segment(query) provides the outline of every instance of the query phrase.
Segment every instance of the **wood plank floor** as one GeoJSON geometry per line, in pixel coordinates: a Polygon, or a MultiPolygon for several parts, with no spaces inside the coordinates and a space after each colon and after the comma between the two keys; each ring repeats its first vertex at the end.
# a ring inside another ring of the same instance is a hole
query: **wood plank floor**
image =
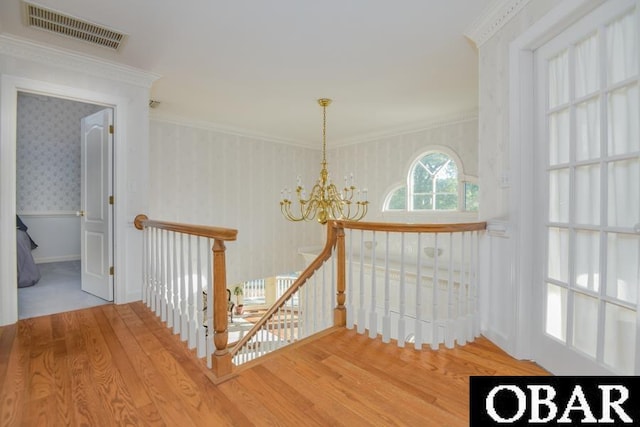
{"type": "Polygon", "coordinates": [[[216,386],[203,373],[204,365],[140,302],[124,305],[110,305],[54,315],[22,320],[16,324],[0,328],[0,426],[7,426],[164,426],[247,426],[280,425],[284,426],[377,425],[464,426],[468,424],[468,384],[470,375],[546,375],[545,371],[530,362],[515,361],[483,337],[463,347],[441,351],[401,349],[341,328],[317,339],[300,344],[239,371],[237,377],[216,386]]]}

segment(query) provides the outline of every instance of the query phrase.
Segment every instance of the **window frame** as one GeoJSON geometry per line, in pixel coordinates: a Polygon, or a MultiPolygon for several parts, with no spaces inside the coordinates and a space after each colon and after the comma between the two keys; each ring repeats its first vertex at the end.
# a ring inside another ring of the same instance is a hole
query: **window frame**
{"type": "Polygon", "coordinates": [[[478,178],[474,176],[466,175],[464,171],[464,165],[460,158],[454,151],[447,147],[439,146],[430,146],[412,157],[411,161],[406,169],[404,182],[396,182],[389,187],[385,193],[382,209],[382,213],[392,214],[401,213],[427,215],[458,214],[464,214],[468,213],[476,215],[478,210],[472,211],[466,210],[466,184],[478,185],[478,178]],[[420,164],[421,160],[427,156],[436,153],[445,155],[454,163],[457,169],[457,183],[456,187],[457,195],[457,209],[435,209],[435,202],[433,208],[429,209],[413,209],[413,177],[416,169],[420,164]],[[406,189],[404,209],[395,209],[388,207],[396,192],[403,188],[406,189]]]}

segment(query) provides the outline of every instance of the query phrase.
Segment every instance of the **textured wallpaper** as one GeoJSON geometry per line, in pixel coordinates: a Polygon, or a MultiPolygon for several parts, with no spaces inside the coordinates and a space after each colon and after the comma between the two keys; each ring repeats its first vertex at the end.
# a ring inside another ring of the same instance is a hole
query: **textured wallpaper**
{"type": "MultiPolygon", "coordinates": [[[[291,223],[281,216],[279,202],[281,189],[295,186],[298,174],[309,189],[319,176],[321,156],[320,150],[297,147],[209,130],[152,120],[150,124],[150,217],[163,220],[238,228],[238,240],[227,244],[227,263],[228,282],[261,278],[269,275],[289,272],[300,267],[303,258],[297,254],[300,247],[324,244],[326,230],[315,223],[291,223]]],[[[406,176],[409,164],[420,151],[437,144],[447,146],[458,153],[464,163],[466,172],[474,176],[477,172],[477,119],[441,126],[414,133],[331,149],[328,153],[330,174],[339,177],[353,171],[358,186],[368,188],[372,205],[368,220],[379,220],[382,198],[389,187],[406,176]]]]}
{"type": "Polygon", "coordinates": [[[104,108],[100,106],[45,96],[19,93],[17,108],[17,212],[25,212],[75,211],[80,209],[80,138],[81,132],[80,119],[104,108]]]}
{"type": "Polygon", "coordinates": [[[293,223],[284,219],[280,211],[280,191],[286,186],[290,187],[296,184],[297,174],[306,182],[311,184],[319,171],[320,154],[318,150],[290,146],[249,137],[232,135],[217,131],[151,120],[150,125],[150,162],[149,217],[163,220],[234,228],[238,230],[238,240],[225,243],[227,250],[227,284],[289,272],[302,268],[302,258],[297,251],[301,246],[322,245],[325,235],[324,228],[315,223],[293,223]]]}

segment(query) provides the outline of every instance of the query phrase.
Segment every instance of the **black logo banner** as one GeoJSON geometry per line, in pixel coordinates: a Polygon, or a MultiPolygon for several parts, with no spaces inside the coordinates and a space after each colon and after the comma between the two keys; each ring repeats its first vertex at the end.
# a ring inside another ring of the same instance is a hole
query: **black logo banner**
{"type": "Polygon", "coordinates": [[[640,377],[608,376],[557,376],[553,377],[529,376],[472,376],[470,380],[470,426],[506,426],[575,425],[594,426],[598,425],[615,426],[640,426],[640,377]]]}

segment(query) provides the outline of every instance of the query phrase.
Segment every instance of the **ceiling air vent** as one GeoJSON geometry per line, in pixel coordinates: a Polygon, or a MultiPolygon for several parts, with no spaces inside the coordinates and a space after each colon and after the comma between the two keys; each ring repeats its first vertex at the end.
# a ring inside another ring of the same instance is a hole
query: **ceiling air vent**
{"type": "Polygon", "coordinates": [[[116,50],[121,46],[125,39],[126,35],[108,28],[48,9],[32,3],[23,2],[25,22],[27,26],[38,28],[50,32],[77,39],[114,50],[116,50]]]}

